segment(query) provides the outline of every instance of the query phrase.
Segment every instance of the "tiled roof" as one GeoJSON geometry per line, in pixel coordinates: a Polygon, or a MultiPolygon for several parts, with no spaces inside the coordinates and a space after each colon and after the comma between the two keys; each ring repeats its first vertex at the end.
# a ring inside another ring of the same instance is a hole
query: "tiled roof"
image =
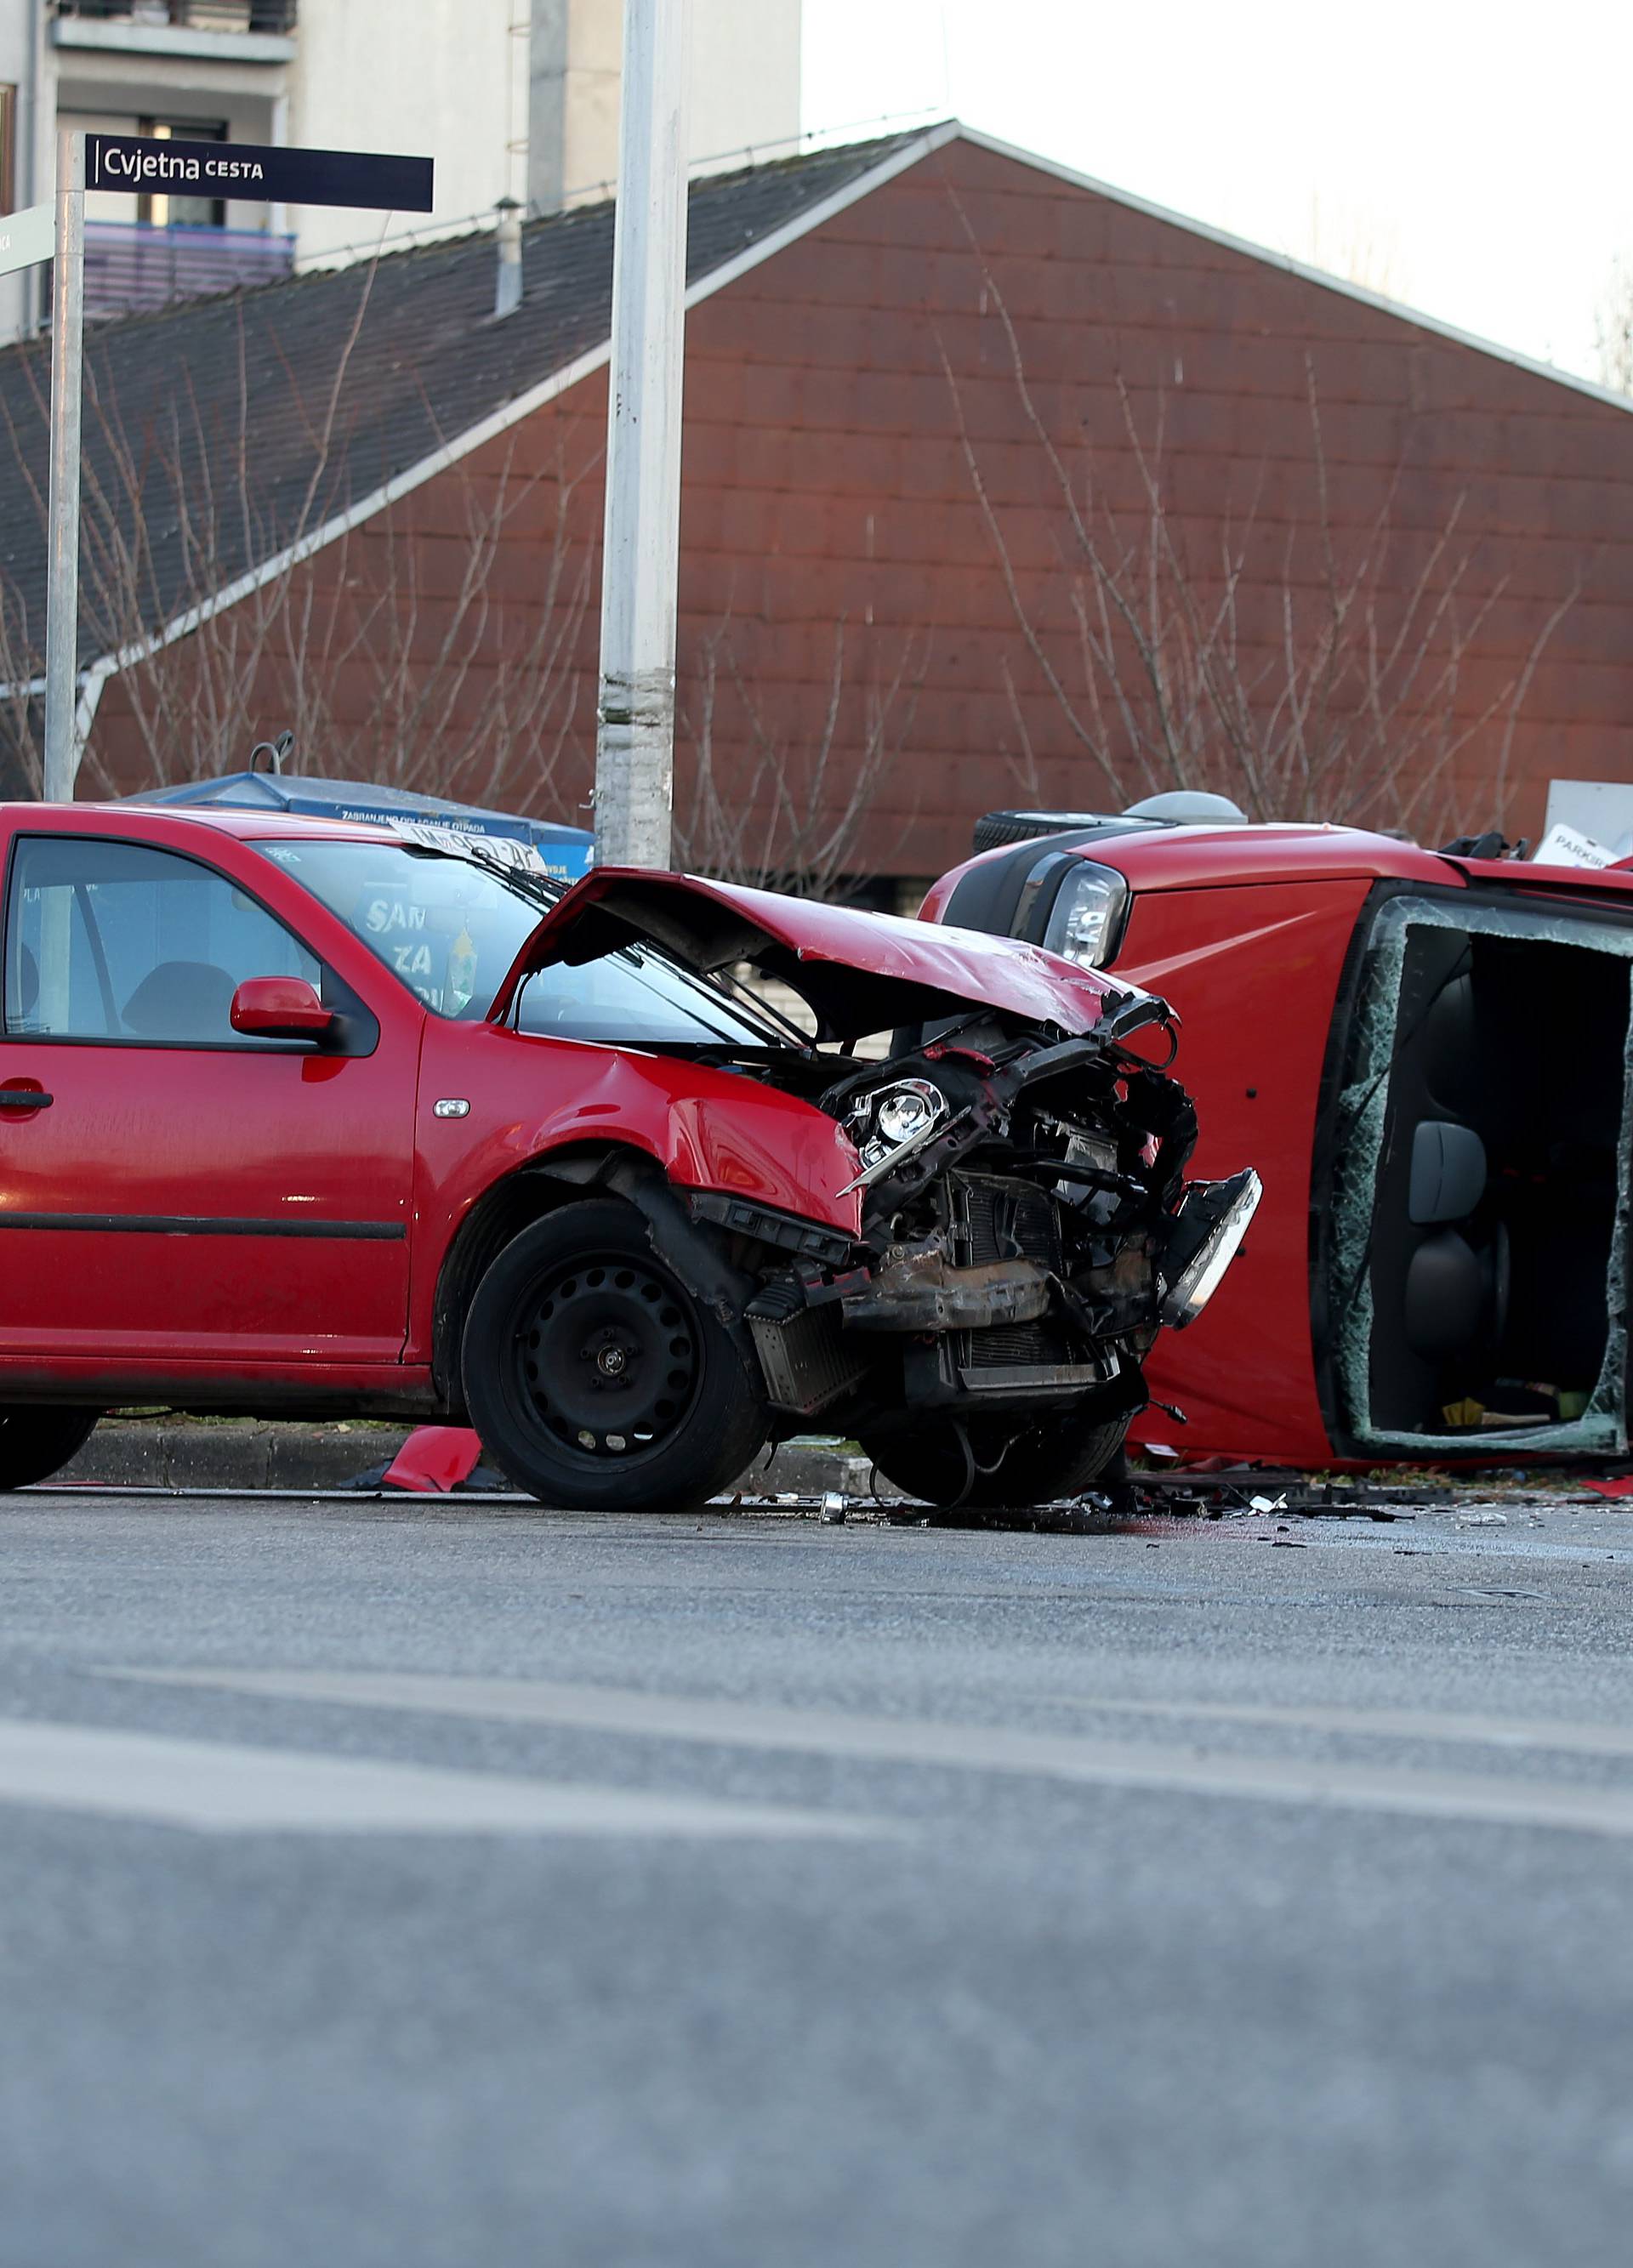
{"type": "MultiPolygon", "coordinates": [[[[122,540],[130,541],[139,497],[144,626],[156,630],[209,587],[228,585],[606,342],[610,334],[614,206],[610,200],[529,223],[524,232],[524,298],[515,313],[492,320],[497,254],[491,231],[113,323],[88,334],[85,412],[85,562],[82,589],[81,658],[89,662],[108,651],[110,624],[98,618],[99,499],[118,499],[122,540]]],[[[691,189],[687,269],[696,283],[802,217],[923,136],[910,132],[698,180],[691,189]]],[[[25,610],[32,644],[42,644],[46,562],[41,502],[45,485],[48,347],[38,342],[0,352],[0,594],[25,610]]]]}

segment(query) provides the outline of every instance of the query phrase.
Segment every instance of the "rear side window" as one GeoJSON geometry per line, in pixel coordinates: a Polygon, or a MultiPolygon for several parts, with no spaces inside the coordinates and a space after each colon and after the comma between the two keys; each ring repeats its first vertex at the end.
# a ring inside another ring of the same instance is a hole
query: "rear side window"
{"type": "Polygon", "coordinates": [[[321,984],[321,964],[287,929],[222,874],[190,858],[143,846],[84,836],[20,837],[12,861],[4,942],[4,1023],[8,1035],[132,1043],[248,1045],[229,1022],[236,985],[250,976],[290,975],[321,984]]]}

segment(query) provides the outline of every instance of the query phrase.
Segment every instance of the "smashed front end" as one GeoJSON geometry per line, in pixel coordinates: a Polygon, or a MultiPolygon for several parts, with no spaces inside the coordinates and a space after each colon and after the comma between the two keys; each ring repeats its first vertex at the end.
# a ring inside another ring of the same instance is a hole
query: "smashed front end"
{"type": "Polygon", "coordinates": [[[585,963],[637,941],[710,978],[742,968],[798,994],[817,1025],[813,1043],[728,1053],[732,1071],[814,1107],[844,1132],[827,1156],[850,1179],[814,1187],[800,1216],[767,1204],[728,1168],[687,1176],[686,1207],[726,1261],[730,1323],[750,1333],[774,1432],[787,1436],[816,1421],[858,1439],[883,1472],[913,1493],[945,1503],[1045,1501],[1085,1486],[1117,1451],[1129,1418],[1147,1403],[1141,1366],[1161,1328],[1183,1328],[1199,1314],[1229,1265],[1259,1199],[1257,1175],[1187,1184],[1197,1122],[1188,1096],[1167,1073],[1177,1033],[1165,1003],[1026,945],[685,877],[598,868],[570,891],[540,928],[514,976],[552,961],[585,963]],[[882,1064],[827,1051],[894,1028],[893,1054],[882,1064]]]}
{"type": "MultiPolygon", "coordinates": [[[[979,1012],[885,1063],[851,1069],[816,1099],[855,1145],[862,1204],[861,1237],[768,1270],[747,1314],[773,1406],[787,1420],[839,1425],[890,1455],[890,1439],[933,1444],[946,1442],[981,1469],[1013,1440],[1062,1409],[1097,1428],[1122,1424],[1146,1403],[1141,1366],[1163,1323],[1180,1328],[1200,1312],[1240,1241],[1259,1195],[1251,1172],[1221,1184],[1185,1183],[1197,1123],[1183,1087],[1128,1048],[1135,1032],[1169,1029],[1169,1012],[1159,1000],[1129,995],[1090,1033],[1070,1036],[979,1012]]],[[[694,1208],[728,1219],[730,1201],[699,1197],[694,1208]]]]}

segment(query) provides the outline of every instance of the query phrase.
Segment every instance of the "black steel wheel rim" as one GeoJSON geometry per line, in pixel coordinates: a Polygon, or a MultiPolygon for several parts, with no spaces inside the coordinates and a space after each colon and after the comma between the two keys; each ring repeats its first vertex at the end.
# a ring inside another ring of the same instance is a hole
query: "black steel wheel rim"
{"type": "Polygon", "coordinates": [[[656,1448],[674,1434],[692,1408],[701,1381],[702,1355],[691,1301],[671,1278],[650,1260],[615,1254],[587,1255],[558,1266],[528,1294],[518,1320],[514,1344],[519,1388],[558,1449],[595,1463],[630,1461],[656,1448]]]}

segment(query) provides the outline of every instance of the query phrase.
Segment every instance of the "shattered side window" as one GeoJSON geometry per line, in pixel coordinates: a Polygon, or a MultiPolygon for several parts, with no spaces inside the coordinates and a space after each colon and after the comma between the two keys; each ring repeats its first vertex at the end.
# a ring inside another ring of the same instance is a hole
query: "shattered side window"
{"type": "Polygon", "coordinates": [[[1382,1453],[1494,1449],[1615,1453],[1626,1446],[1626,1258],[1633,1178],[1633,926],[1529,908],[1472,904],[1403,894],[1380,905],[1367,941],[1341,1084],[1328,1129],[1336,1165],[1324,1262],[1329,1351],[1347,1428],[1364,1448],[1382,1453]]]}

